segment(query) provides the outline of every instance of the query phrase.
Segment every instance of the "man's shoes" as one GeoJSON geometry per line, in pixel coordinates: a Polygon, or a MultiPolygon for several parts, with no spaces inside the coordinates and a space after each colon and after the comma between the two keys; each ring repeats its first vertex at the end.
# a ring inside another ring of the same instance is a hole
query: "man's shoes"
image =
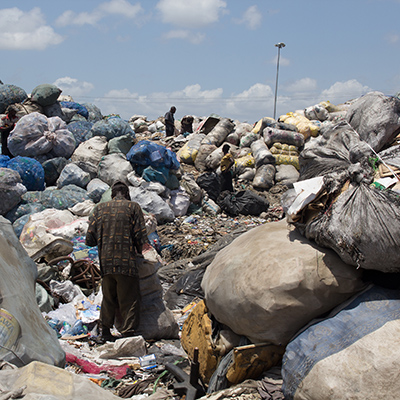
{"type": "Polygon", "coordinates": [[[103,335],[93,338],[93,341],[97,344],[101,345],[106,343],[107,342],[116,342],[114,341],[118,338],[111,334],[109,335],[103,335]]]}

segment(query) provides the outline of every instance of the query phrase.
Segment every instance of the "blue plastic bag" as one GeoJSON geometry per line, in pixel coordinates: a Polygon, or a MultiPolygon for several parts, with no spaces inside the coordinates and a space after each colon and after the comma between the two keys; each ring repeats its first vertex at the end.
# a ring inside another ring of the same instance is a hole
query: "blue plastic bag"
{"type": "Polygon", "coordinates": [[[177,170],[180,168],[180,164],[176,157],[175,153],[163,146],[146,140],[142,140],[132,147],[126,156],[133,166],[141,165],[142,166],[151,166],[156,168],[161,167],[165,167],[169,169],[177,170]]]}
{"type": "Polygon", "coordinates": [[[60,104],[62,108],[67,108],[75,110],[77,110],[77,113],[81,115],[88,120],[89,114],[88,110],[84,106],[80,104],[75,102],[61,101],[60,104]]]}
{"type": "Polygon", "coordinates": [[[44,170],[41,164],[36,160],[32,158],[26,157],[18,156],[8,161],[7,168],[17,171],[20,175],[22,180],[23,185],[27,188],[28,191],[42,191],[45,189],[44,170]]]}
{"type": "Polygon", "coordinates": [[[76,143],[76,148],[81,143],[87,140],[90,132],[93,125],[93,123],[88,121],[72,121],[67,125],[67,129],[72,133],[75,139],[76,143]]]}

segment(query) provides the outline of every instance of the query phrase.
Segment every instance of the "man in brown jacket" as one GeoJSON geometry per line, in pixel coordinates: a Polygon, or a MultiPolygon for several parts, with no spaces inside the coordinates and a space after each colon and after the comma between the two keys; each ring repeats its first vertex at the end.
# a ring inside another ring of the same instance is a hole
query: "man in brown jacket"
{"type": "Polygon", "coordinates": [[[148,242],[148,238],[143,213],[139,204],[130,200],[129,190],[128,186],[121,182],[116,182],[112,187],[112,200],[107,202],[99,203],[95,208],[89,220],[89,225],[86,237],[86,246],[98,246],[100,265],[102,276],[102,287],[103,297],[100,314],[101,329],[102,333],[101,338],[102,342],[116,340],[110,330],[113,326],[118,308],[123,322],[120,331],[123,336],[134,336],[140,321],[140,293],[138,269],[143,260],[142,249],[144,244],[148,242]]]}

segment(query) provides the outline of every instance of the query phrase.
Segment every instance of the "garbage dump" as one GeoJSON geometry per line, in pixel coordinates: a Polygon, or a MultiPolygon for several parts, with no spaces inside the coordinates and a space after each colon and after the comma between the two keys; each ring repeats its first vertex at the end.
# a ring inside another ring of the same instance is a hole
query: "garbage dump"
{"type": "Polygon", "coordinates": [[[104,115],[93,103],[77,103],[53,84],[42,84],[28,92],[13,85],[0,84],[0,129],[2,136],[2,153],[0,157],[1,281],[0,371],[1,395],[104,398],[147,396],[196,399],[205,397],[276,398],[349,398],[380,397],[379,387],[391,388],[383,397],[396,398],[398,391],[388,367],[396,358],[385,350],[396,337],[397,314],[391,311],[398,296],[399,199],[400,141],[399,99],[375,91],[337,106],[327,101],[274,118],[263,117],[253,125],[213,114],[206,116],[186,115],[175,122],[176,135],[166,137],[164,117],[149,121],[145,115],[134,115],[127,121],[116,114],[104,115]],[[102,279],[97,248],[84,244],[90,214],[98,203],[111,200],[111,187],[117,180],[129,185],[129,197],[143,209],[148,240],[143,249],[144,261],[139,279],[142,298],[141,323],[134,337],[122,337],[118,315],[112,328],[113,340],[100,345],[101,329],[102,279]],[[221,191],[221,163],[226,143],[234,160],[231,170],[233,191],[221,191]],[[353,365],[353,375],[331,365],[353,365]],[[330,337],[342,346],[331,346],[330,337]],[[366,318],[378,321],[367,325],[366,318]],[[383,312],[372,315],[375,307],[383,312]],[[364,319],[355,315],[359,308],[364,319]],[[379,372],[370,365],[380,365],[379,372]]]}

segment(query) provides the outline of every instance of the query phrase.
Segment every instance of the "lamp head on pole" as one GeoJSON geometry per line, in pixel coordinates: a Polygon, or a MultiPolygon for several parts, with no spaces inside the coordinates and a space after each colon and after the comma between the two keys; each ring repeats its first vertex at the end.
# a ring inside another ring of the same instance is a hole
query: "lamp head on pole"
{"type": "Polygon", "coordinates": [[[281,42],[274,45],[277,46],[275,47],[282,48],[286,46],[285,43],[281,42]]]}

